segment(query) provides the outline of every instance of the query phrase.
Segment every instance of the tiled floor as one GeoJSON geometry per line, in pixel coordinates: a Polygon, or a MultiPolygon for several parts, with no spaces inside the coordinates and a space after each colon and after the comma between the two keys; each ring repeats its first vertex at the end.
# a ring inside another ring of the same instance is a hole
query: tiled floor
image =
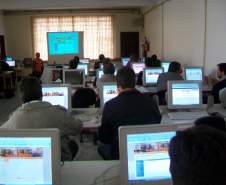
{"type": "MultiPolygon", "coordinates": [[[[92,143],[92,139],[88,137],[84,143],[80,143],[79,140],[79,136],[75,138],[77,142],[79,145],[79,151],[77,155],[76,156],[75,160],[101,160],[101,158],[98,154],[96,148],[96,146],[92,143]]],[[[17,95],[12,98],[8,99],[6,99],[3,97],[0,98],[0,125],[2,125],[8,118],[12,112],[18,108],[21,104],[20,99],[18,93],[15,94],[17,95]]]]}

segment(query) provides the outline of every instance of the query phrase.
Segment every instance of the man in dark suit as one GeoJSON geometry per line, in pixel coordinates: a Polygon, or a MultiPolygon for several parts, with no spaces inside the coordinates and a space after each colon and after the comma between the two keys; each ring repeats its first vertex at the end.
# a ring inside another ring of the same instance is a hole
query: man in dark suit
{"type": "Polygon", "coordinates": [[[217,77],[221,80],[213,86],[211,93],[212,96],[213,94],[214,99],[214,103],[220,103],[219,96],[219,91],[226,87],[226,63],[221,63],[216,66],[218,66],[217,75],[217,77]]]}
{"type": "Polygon", "coordinates": [[[135,80],[136,76],[132,68],[126,67],[122,67],[118,72],[116,78],[118,89],[119,95],[111,100],[105,103],[102,118],[102,123],[99,129],[99,139],[101,142],[98,149],[100,155],[105,159],[119,159],[118,138],[118,128],[123,125],[135,125],[156,124],[161,122],[161,116],[159,111],[158,106],[155,101],[151,98],[142,94],[135,89],[135,80]]]}

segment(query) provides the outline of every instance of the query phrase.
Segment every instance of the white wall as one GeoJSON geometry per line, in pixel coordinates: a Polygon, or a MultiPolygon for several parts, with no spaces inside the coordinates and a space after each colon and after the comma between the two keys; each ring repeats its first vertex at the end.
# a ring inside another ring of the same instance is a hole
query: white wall
{"type": "Polygon", "coordinates": [[[0,10],[0,34],[3,35],[5,34],[5,31],[4,18],[3,14],[0,10]]]}
{"type": "MultiPolygon", "coordinates": [[[[25,57],[32,57],[32,35],[31,16],[33,15],[28,15],[24,14],[26,15],[9,15],[5,16],[5,20],[6,34],[8,46],[8,54],[13,56],[18,59],[22,59],[25,57]]],[[[137,23],[141,20],[141,15],[140,15],[133,13],[112,13],[110,14],[114,16],[115,24],[115,29],[114,27],[115,33],[115,40],[114,38],[115,45],[115,49],[114,53],[115,57],[119,57],[120,55],[120,32],[126,31],[136,31],[140,32],[140,27],[137,23]]]]}
{"type": "Polygon", "coordinates": [[[209,0],[207,6],[207,36],[206,61],[206,70],[209,74],[210,73],[215,69],[216,69],[216,64],[223,62],[226,62],[226,1],[224,0],[215,0],[213,1],[209,0]]]}
{"type": "Polygon", "coordinates": [[[153,52],[157,53],[161,57],[159,53],[161,46],[163,54],[162,57],[168,59],[181,61],[184,64],[204,66],[206,74],[210,74],[216,67],[216,64],[222,62],[226,62],[226,39],[225,35],[226,31],[226,0],[207,0],[207,9],[206,13],[207,27],[206,32],[207,34],[205,38],[205,0],[171,0],[154,9],[145,15],[145,35],[151,35],[152,37],[150,41],[153,52]],[[162,31],[155,32],[161,27],[162,27],[162,31]],[[207,44],[205,50],[205,40],[207,44]]]}

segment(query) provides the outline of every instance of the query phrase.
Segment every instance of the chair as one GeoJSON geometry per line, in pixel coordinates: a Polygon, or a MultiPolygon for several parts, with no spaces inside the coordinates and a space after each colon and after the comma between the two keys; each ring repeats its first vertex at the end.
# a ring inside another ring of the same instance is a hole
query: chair
{"type": "Polygon", "coordinates": [[[94,90],[90,88],[78,88],[75,92],[73,96],[72,97],[72,108],[87,108],[95,104],[96,102],[96,94],[94,90]]]}

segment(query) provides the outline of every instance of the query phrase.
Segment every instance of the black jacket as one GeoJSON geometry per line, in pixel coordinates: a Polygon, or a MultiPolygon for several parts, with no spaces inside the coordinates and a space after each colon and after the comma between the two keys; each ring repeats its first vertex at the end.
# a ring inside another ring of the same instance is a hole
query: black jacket
{"type": "Polygon", "coordinates": [[[226,87],[226,79],[223,80],[214,85],[212,89],[211,94],[212,95],[214,96],[214,103],[220,103],[219,96],[219,91],[226,87]]]}
{"type": "Polygon", "coordinates": [[[110,144],[112,147],[112,155],[113,159],[119,159],[118,138],[118,128],[123,125],[140,125],[160,123],[161,117],[158,107],[155,101],[151,98],[147,96],[142,94],[136,90],[132,90],[130,91],[126,91],[121,93],[115,98],[107,102],[104,107],[102,118],[102,123],[99,129],[99,140],[105,144],[110,144]]]}

